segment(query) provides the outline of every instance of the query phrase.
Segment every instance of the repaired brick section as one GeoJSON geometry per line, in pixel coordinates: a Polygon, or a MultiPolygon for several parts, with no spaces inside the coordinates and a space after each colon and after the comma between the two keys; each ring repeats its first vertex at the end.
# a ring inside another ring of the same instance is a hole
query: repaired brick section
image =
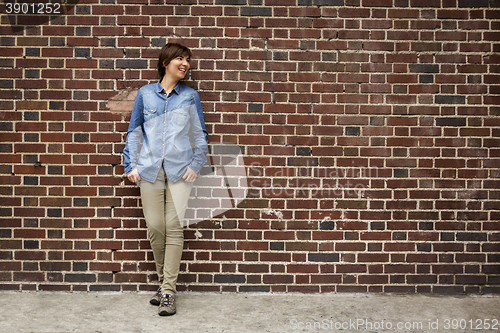
{"type": "Polygon", "coordinates": [[[130,115],[138,87],[157,80],[156,65],[157,50],[168,41],[181,41],[194,50],[191,78],[185,83],[199,90],[211,141],[235,143],[244,153],[250,188],[246,199],[224,214],[185,228],[186,242],[178,288],[189,291],[270,292],[350,292],[499,293],[500,205],[499,103],[498,74],[499,0],[167,0],[165,4],[150,4],[141,8],[105,1],[74,5],[74,13],[66,16],[68,27],[55,20],[45,22],[38,32],[15,31],[2,20],[0,72],[0,289],[10,290],[107,291],[155,291],[157,282],[138,189],[123,177],[122,154],[130,115]]]}

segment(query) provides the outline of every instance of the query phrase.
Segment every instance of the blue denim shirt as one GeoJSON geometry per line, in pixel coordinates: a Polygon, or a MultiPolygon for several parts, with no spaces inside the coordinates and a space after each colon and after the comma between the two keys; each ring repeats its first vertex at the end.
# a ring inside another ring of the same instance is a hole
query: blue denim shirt
{"type": "Polygon", "coordinates": [[[125,172],[127,175],[137,167],[141,179],[154,183],[162,165],[169,180],[174,183],[183,177],[188,165],[197,175],[207,160],[206,155],[208,151],[208,133],[205,126],[199,95],[194,89],[178,84],[166,97],[166,90],[158,83],[145,85],[138,91],[131,117],[125,147],[123,152],[125,172]]]}

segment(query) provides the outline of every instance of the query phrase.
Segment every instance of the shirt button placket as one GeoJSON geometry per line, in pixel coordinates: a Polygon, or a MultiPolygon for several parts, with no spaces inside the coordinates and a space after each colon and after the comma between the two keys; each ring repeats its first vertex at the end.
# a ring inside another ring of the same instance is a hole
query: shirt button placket
{"type": "Polygon", "coordinates": [[[165,154],[165,143],[166,137],[165,139],[166,131],[166,118],[168,107],[168,98],[167,96],[166,102],[164,116],[164,121],[163,134],[162,138],[163,146],[162,156],[162,160],[164,160],[165,154]]]}

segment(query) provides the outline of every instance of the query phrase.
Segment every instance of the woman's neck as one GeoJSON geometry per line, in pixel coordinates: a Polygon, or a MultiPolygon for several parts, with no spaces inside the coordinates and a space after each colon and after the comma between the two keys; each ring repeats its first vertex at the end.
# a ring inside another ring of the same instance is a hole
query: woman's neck
{"type": "Polygon", "coordinates": [[[161,81],[160,84],[165,90],[167,95],[168,96],[172,90],[176,87],[179,81],[176,81],[169,78],[168,78],[166,74],[161,81]]]}

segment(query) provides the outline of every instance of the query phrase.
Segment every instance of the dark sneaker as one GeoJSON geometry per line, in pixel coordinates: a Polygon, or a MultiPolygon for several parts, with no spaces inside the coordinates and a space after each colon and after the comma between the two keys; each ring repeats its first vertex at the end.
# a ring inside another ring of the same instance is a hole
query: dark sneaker
{"type": "Polygon", "coordinates": [[[150,304],[157,306],[160,305],[161,295],[161,286],[160,286],[155,294],[150,300],[150,304]]]}
{"type": "Polygon", "coordinates": [[[161,295],[160,306],[159,304],[158,314],[161,316],[165,316],[174,315],[176,312],[175,299],[175,295],[167,293],[165,293],[161,295]]]}

